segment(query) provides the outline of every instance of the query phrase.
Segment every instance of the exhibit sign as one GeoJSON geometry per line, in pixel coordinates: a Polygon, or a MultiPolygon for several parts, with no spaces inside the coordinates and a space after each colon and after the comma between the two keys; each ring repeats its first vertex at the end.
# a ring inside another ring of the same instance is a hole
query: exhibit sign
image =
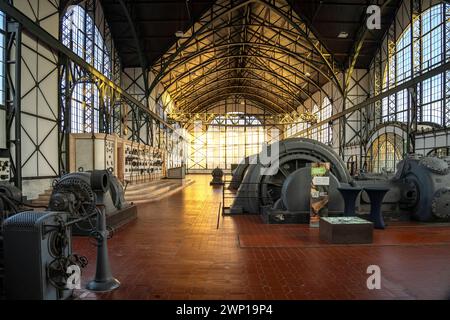
{"type": "Polygon", "coordinates": [[[310,208],[310,227],[319,227],[320,217],[324,217],[328,216],[329,189],[330,183],[330,163],[311,163],[311,185],[310,208]]]}

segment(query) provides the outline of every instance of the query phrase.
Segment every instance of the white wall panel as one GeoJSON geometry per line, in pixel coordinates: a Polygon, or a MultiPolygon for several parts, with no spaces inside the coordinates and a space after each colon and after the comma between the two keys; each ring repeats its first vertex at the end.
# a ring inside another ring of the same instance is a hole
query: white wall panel
{"type": "MultiPolygon", "coordinates": [[[[22,99],[21,103],[22,113],[22,174],[24,179],[23,186],[24,195],[33,198],[50,186],[49,177],[58,176],[58,128],[57,124],[58,116],[58,72],[57,68],[58,58],[57,54],[23,30],[22,39],[22,58],[21,87],[22,99]],[[37,178],[42,177],[42,182],[37,178]]],[[[59,36],[59,14],[58,10],[59,0],[15,0],[13,5],[57,39],[59,36]]]]}

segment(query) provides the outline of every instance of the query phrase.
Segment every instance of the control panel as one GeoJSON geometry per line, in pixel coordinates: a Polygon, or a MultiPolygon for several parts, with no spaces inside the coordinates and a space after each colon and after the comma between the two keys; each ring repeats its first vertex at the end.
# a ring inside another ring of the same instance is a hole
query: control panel
{"type": "Polygon", "coordinates": [[[105,159],[106,169],[112,168],[114,171],[115,165],[114,157],[115,155],[115,145],[114,141],[112,141],[106,140],[105,143],[104,147],[105,149],[105,159]]]}
{"type": "Polygon", "coordinates": [[[132,146],[133,145],[126,145],[125,150],[125,158],[124,156],[125,162],[125,170],[124,175],[126,180],[130,180],[134,173],[135,175],[136,173],[136,169],[138,161],[138,150],[137,148],[132,146]]]}
{"type": "Polygon", "coordinates": [[[71,134],[70,139],[70,146],[73,151],[70,155],[70,172],[97,170],[112,170],[114,175],[120,178],[134,183],[160,179],[164,173],[164,168],[165,164],[164,153],[159,149],[147,145],[126,140],[114,135],[96,134],[71,134]]]}
{"type": "Polygon", "coordinates": [[[163,159],[162,161],[161,153],[158,149],[142,144],[125,144],[124,157],[125,164],[124,167],[124,175],[125,179],[133,182],[146,180],[157,179],[161,177],[162,173],[163,159]]]}
{"type": "Polygon", "coordinates": [[[162,174],[162,169],[163,163],[162,154],[160,150],[156,149],[153,150],[153,155],[151,163],[151,167],[153,172],[160,175],[162,174]]]}
{"type": "Polygon", "coordinates": [[[10,159],[8,158],[0,158],[0,181],[9,181],[10,179],[10,159]]]}

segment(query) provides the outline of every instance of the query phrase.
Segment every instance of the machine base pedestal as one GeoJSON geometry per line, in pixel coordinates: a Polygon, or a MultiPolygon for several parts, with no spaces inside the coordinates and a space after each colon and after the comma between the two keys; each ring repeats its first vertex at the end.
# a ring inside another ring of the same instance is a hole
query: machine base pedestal
{"type": "Polygon", "coordinates": [[[120,283],[117,279],[113,278],[106,281],[101,282],[93,280],[88,283],[86,287],[87,290],[95,292],[107,292],[112,291],[120,287],[120,283]]]}

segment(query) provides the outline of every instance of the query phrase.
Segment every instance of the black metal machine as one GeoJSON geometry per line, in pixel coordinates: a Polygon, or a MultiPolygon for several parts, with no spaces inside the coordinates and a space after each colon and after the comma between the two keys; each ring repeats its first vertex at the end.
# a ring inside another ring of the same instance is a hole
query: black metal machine
{"type": "MultiPolygon", "coordinates": [[[[355,184],[366,188],[371,187],[384,188],[389,189],[383,201],[383,212],[395,217],[404,217],[424,222],[435,221],[450,221],[450,182],[449,159],[432,156],[421,156],[413,154],[398,163],[395,175],[373,175],[365,174],[355,177],[355,184]]],[[[370,202],[368,195],[362,192],[360,199],[360,207],[364,209],[370,202]]]]}
{"type": "Polygon", "coordinates": [[[210,185],[217,185],[219,186],[224,185],[223,177],[224,175],[223,171],[218,167],[214,169],[211,174],[213,178],[211,182],[210,181],[210,185]]]}
{"type": "Polygon", "coordinates": [[[251,157],[245,157],[233,171],[232,174],[232,179],[228,187],[228,189],[232,191],[236,191],[238,190],[241,183],[248,168],[249,162],[249,158],[251,157]]]}
{"type": "MultiPolygon", "coordinates": [[[[313,162],[329,162],[331,166],[329,198],[329,214],[342,214],[344,207],[344,202],[338,191],[338,187],[385,188],[389,190],[383,200],[382,211],[398,219],[412,219],[422,221],[450,221],[450,181],[449,158],[425,157],[414,155],[410,155],[399,163],[395,176],[367,174],[351,177],[345,164],[331,148],[317,141],[303,138],[291,138],[279,142],[279,157],[276,163],[269,164],[278,166],[275,175],[265,175],[262,170],[265,166],[259,163],[251,164],[244,162],[235,170],[230,189],[238,187],[235,200],[230,210],[231,214],[247,213],[269,215],[280,223],[298,223],[307,222],[309,214],[310,188],[311,177],[309,165],[313,162]]],[[[357,200],[358,214],[367,214],[370,209],[370,201],[366,192],[362,192],[357,200]]]]}
{"type": "MultiPolygon", "coordinates": [[[[67,212],[77,212],[77,215],[88,215],[94,212],[96,203],[101,203],[105,210],[106,216],[106,222],[109,227],[116,229],[137,217],[137,212],[136,207],[126,202],[124,196],[124,190],[118,179],[108,171],[100,170],[94,171],[71,173],[63,176],[59,179],[55,181],[52,194],[49,201],[48,210],[52,211],[67,212]]],[[[87,219],[74,225],[73,232],[76,235],[89,235],[91,230],[95,228],[95,219],[87,219]]]]}
{"type": "Polygon", "coordinates": [[[22,299],[54,300],[68,298],[71,294],[71,290],[67,290],[66,285],[70,275],[66,272],[70,266],[84,267],[87,262],[85,258],[80,258],[72,253],[70,228],[66,226],[68,219],[67,213],[29,211],[14,215],[6,220],[3,227],[5,241],[4,245],[5,265],[5,289],[7,299],[15,300],[22,299]]]}
{"type": "Polygon", "coordinates": [[[4,245],[3,222],[8,218],[24,210],[21,204],[23,203],[24,199],[20,190],[14,186],[6,182],[0,182],[0,298],[4,296],[4,280],[5,272],[4,249],[4,245]]]}
{"type": "Polygon", "coordinates": [[[88,283],[87,288],[93,291],[109,291],[117,288],[120,284],[112,275],[110,269],[107,248],[107,239],[112,235],[112,229],[107,229],[107,221],[108,213],[115,212],[119,209],[129,209],[134,207],[127,204],[123,197],[123,189],[115,177],[106,171],[94,171],[68,174],[55,181],[48,209],[44,212],[31,211],[19,213],[6,219],[3,225],[4,230],[6,295],[6,299],[63,299],[69,297],[73,288],[72,283],[82,274],[77,274],[76,270],[80,271],[87,263],[87,259],[73,254],[71,244],[71,231],[73,227],[88,234],[96,240],[97,246],[97,267],[95,279],[88,283]]]}
{"type": "Polygon", "coordinates": [[[239,185],[236,198],[231,208],[231,213],[266,213],[271,210],[276,211],[275,215],[285,222],[297,223],[306,222],[309,211],[309,194],[311,178],[308,165],[313,162],[331,162],[330,189],[330,211],[338,211],[343,209],[343,203],[335,190],[342,183],[349,185],[352,180],[343,162],[332,149],[319,142],[309,139],[299,139],[293,138],[280,141],[278,147],[279,153],[277,161],[267,165],[263,165],[254,157],[250,157],[249,165],[245,162],[239,166],[247,167],[244,175],[238,166],[234,173],[243,176],[241,183],[237,183],[238,178],[234,178],[230,189],[234,189],[239,185]],[[277,166],[272,175],[267,175],[263,169],[272,166],[277,166]]]}

